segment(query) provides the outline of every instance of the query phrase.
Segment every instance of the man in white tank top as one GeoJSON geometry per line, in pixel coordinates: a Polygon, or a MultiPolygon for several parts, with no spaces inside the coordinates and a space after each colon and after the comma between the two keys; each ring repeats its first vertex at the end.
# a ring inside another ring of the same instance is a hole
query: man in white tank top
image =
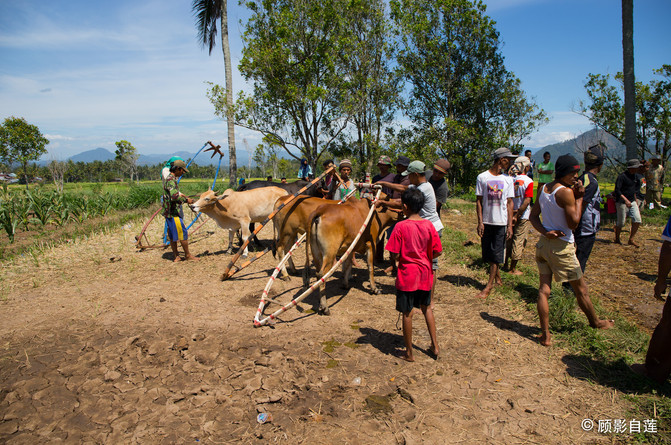
{"type": "Polygon", "coordinates": [[[558,158],[555,164],[555,180],[545,185],[538,192],[538,199],[530,213],[530,223],[542,235],[536,246],[536,261],[538,266],[540,283],[537,304],[541,327],[540,343],[545,346],[551,345],[551,337],[549,327],[549,309],[548,298],[550,294],[553,274],[556,282],[569,281],[574,291],[578,304],[585,314],[593,328],[606,329],[613,327],[613,321],[599,319],[589,297],[587,287],[575,251],[573,231],[578,225],[583,211],[584,186],[577,180],[580,167],[579,163],[572,155],[563,155],[558,158]],[[542,223],[540,217],[541,213],[543,217],[542,223]]]}

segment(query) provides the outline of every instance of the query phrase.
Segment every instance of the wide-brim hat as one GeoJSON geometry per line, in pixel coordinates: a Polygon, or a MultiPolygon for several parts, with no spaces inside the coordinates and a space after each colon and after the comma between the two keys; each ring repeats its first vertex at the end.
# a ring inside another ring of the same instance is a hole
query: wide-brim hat
{"type": "Polygon", "coordinates": [[[640,161],[637,159],[629,159],[627,162],[627,168],[639,168],[641,165],[640,161]]]}

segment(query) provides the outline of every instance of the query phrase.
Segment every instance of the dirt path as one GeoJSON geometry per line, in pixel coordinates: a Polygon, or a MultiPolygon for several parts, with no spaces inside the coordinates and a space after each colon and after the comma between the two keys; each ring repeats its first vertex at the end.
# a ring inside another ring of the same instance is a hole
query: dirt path
{"type": "MultiPolygon", "coordinates": [[[[272,327],[254,328],[252,322],[261,292],[276,261],[269,255],[223,284],[218,278],[229,257],[221,252],[225,233],[218,231],[191,244],[201,261],[173,264],[162,251],[135,252],[131,240],[138,227],[130,227],[2,265],[0,341],[0,441],[21,444],[55,441],[71,443],[249,443],[611,443],[613,437],[581,429],[582,419],[627,419],[626,405],[614,390],[576,377],[560,348],[541,348],[533,339],[538,330],[534,318],[513,314],[497,297],[485,302],[473,298],[481,274],[442,261],[437,288],[436,318],[442,355],[436,362],[424,352],[430,343],[422,317],[415,317],[416,363],[406,363],[393,354],[403,343],[395,306],[393,279],[376,271],[383,293],[374,297],[366,292],[365,270],[355,271],[354,287],[348,291],[339,287],[340,271],[327,283],[332,316],[315,315],[317,299],[311,296],[272,327]],[[273,421],[260,425],[256,419],[259,412],[271,413],[273,421]]],[[[299,276],[288,282],[278,281],[273,289],[284,302],[301,291],[299,276]]],[[[462,225],[473,216],[445,215],[446,225],[462,225]]],[[[626,435],[614,439],[626,441],[626,435]]]]}

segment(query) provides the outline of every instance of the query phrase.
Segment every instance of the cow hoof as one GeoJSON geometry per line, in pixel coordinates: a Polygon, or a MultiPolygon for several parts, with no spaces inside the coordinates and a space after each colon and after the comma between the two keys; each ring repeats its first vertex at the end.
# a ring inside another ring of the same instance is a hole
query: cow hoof
{"type": "Polygon", "coordinates": [[[330,316],[330,309],[327,307],[323,308],[320,308],[319,312],[323,315],[328,316],[330,316]]]}
{"type": "Polygon", "coordinates": [[[244,258],[248,258],[248,254],[242,254],[241,257],[244,258]]]}
{"type": "Polygon", "coordinates": [[[291,277],[289,276],[281,276],[280,279],[284,281],[290,281],[291,277]]]}
{"type": "Polygon", "coordinates": [[[371,289],[371,293],[375,295],[378,295],[382,293],[381,289],[377,288],[373,288],[375,289],[371,289]]]}

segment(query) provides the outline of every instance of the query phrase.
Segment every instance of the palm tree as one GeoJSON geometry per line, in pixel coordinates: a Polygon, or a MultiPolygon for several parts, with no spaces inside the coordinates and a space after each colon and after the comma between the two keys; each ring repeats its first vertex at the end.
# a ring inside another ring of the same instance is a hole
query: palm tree
{"type": "Polygon", "coordinates": [[[622,17],[623,65],[624,87],[625,129],[625,140],[627,159],[633,159],[638,158],[636,143],[636,114],[635,103],[636,99],[635,94],[634,57],[633,28],[633,0],[622,0],[622,17]]]}
{"type": "Polygon", "coordinates": [[[217,30],[217,21],[220,21],[221,35],[221,41],[224,58],[225,70],[225,83],[226,91],[228,139],[229,151],[229,187],[233,187],[236,181],[237,173],[236,150],[235,145],[234,122],[232,112],[233,98],[231,61],[228,34],[227,0],[193,0],[192,6],[192,10],[195,16],[198,35],[198,39],[203,48],[208,47],[210,56],[216,44],[217,30]]]}

